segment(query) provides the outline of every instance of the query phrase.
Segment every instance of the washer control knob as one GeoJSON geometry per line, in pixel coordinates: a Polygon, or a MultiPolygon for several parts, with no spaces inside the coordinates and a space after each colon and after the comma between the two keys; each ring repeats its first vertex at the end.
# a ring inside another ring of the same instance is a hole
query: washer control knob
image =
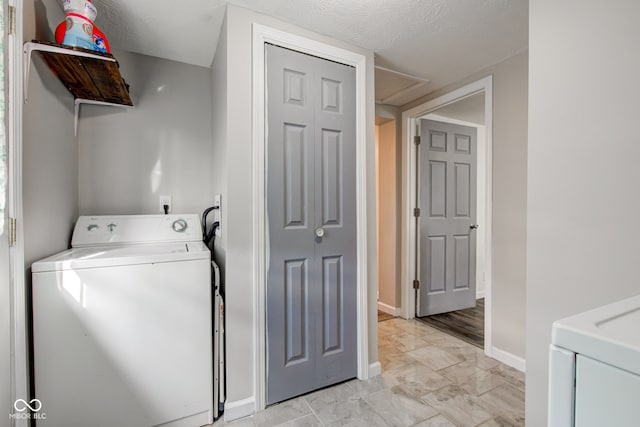
{"type": "Polygon", "coordinates": [[[99,228],[100,227],[96,224],[90,224],[87,226],[87,230],[90,232],[99,228]]]}
{"type": "Polygon", "coordinates": [[[315,233],[318,238],[322,238],[324,236],[325,232],[326,231],[322,228],[317,228],[315,231],[315,233]]]}
{"type": "Polygon", "coordinates": [[[175,220],[172,224],[172,228],[175,232],[179,232],[180,233],[185,232],[188,226],[186,221],[183,219],[177,219],[179,220],[175,220]]]}
{"type": "Polygon", "coordinates": [[[111,223],[107,225],[107,229],[108,228],[110,232],[113,232],[114,230],[117,226],[117,224],[113,223],[111,223]]]}

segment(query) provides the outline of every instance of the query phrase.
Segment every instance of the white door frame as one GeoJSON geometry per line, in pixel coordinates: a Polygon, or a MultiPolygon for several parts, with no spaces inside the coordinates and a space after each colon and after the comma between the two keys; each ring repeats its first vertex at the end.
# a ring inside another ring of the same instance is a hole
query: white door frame
{"type": "Polygon", "coordinates": [[[256,411],[264,410],[266,403],[266,281],[268,258],[266,215],[266,130],[265,63],[264,44],[269,43],[318,57],[353,66],[356,71],[356,179],[357,251],[357,341],[358,379],[367,379],[369,375],[368,354],[367,277],[366,261],[367,257],[366,164],[366,56],[307,38],[253,23],[252,69],[253,83],[252,158],[254,175],[252,179],[253,221],[253,244],[254,264],[253,285],[255,296],[254,358],[255,366],[254,389],[256,411]]]}
{"type": "MultiPolygon", "coordinates": [[[[16,242],[9,250],[10,257],[11,321],[11,384],[12,400],[21,399],[29,400],[29,377],[27,324],[24,252],[24,243],[22,201],[22,136],[23,84],[23,2],[18,0],[8,0],[8,5],[14,8],[15,15],[14,32],[8,35],[6,48],[7,66],[5,77],[8,81],[7,90],[8,113],[7,122],[8,148],[9,152],[8,161],[8,215],[17,220],[16,242]]],[[[10,420],[12,426],[20,427],[28,425],[29,420],[10,420]]],[[[0,414],[3,418],[8,414],[0,414]]]]}
{"type": "Polygon", "coordinates": [[[414,271],[416,260],[416,226],[413,212],[416,190],[416,154],[413,141],[417,131],[417,120],[424,115],[434,112],[440,108],[475,94],[484,92],[485,96],[486,158],[486,224],[485,295],[484,350],[488,356],[493,356],[492,335],[492,288],[493,266],[492,203],[492,163],[493,103],[492,76],[488,76],[403,112],[402,117],[402,200],[401,267],[401,311],[404,318],[410,319],[415,317],[415,307],[416,299],[413,287],[414,271]]]}

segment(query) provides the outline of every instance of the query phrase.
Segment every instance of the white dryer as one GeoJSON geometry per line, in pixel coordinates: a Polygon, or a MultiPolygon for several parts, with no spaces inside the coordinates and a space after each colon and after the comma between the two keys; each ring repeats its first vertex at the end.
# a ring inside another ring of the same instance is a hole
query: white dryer
{"type": "Polygon", "coordinates": [[[640,406],[637,401],[640,393],[640,295],[553,322],[552,343],[550,347],[549,396],[549,427],[600,427],[604,426],[627,427],[636,427],[640,425],[640,406]]]}
{"type": "Polygon", "coordinates": [[[33,264],[33,324],[35,395],[42,403],[41,413],[46,413],[46,419],[38,421],[38,427],[87,427],[142,426],[191,427],[213,423],[212,324],[212,305],[210,252],[202,242],[201,226],[198,215],[136,215],[132,216],[85,216],[78,219],[73,236],[71,249],[33,264]]]}

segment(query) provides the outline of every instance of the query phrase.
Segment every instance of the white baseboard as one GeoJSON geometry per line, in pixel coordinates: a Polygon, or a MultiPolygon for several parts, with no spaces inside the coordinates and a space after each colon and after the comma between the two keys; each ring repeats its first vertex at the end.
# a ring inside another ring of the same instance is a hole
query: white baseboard
{"type": "Polygon", "coordinates": [[[398,314],[399,309],[395,307],[386,304],[378,301],[378,310],[392,315],[397,316],[398,314]]]}
{"type": "Polygon", "coordinates": [[[256,402],[254,396],[237,401],[227,402],[224,406],[224,418],[227,422],[252,415],[255,413],[255,408],[256,402]]]}
{"type": "Polygon", "coordinates": [[[486,298],[485,297],[485,291],[483,290],[481,290],[476,292],[476,299],[486,298]]]}
{"type": "Polygon", "coordinates": [[[492,349],[492,354],[489,356],[509,366],[522,372],[526,372],[526,361],[522,358],[513,354],[500,349],[494,346],[492,349]]]}
{"type": "Polygon", "coordinates": [[[382,372],[381,362],[377,361],[375,362],[370,364],[369,367],[369,378],[372,378],[381,374],[382,372]]]}

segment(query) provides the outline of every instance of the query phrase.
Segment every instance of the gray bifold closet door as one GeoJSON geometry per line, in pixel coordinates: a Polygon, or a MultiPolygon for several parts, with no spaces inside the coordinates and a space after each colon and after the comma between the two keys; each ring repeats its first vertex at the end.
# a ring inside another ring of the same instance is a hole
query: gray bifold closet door
{"type": "Polygon", "coordinates": [[[267,98],[267,180],[268,266],[266,295],[267,305],[267,403],[271,404],[357,376],[356,162],[355,103],[355,68],[268,44],[266,48],[267,98]]]}
{"type": "Polygon", "coordinates": [[[477,174],[476,170],[477,154],[477,129],[470,127],[422,119],[420,123],[421,132],[419,176],[420,216],[419,248],[420,276],[419,300],[417,311],[419,317],[473,307],[476,303],[476,246],[477,174]]]}

